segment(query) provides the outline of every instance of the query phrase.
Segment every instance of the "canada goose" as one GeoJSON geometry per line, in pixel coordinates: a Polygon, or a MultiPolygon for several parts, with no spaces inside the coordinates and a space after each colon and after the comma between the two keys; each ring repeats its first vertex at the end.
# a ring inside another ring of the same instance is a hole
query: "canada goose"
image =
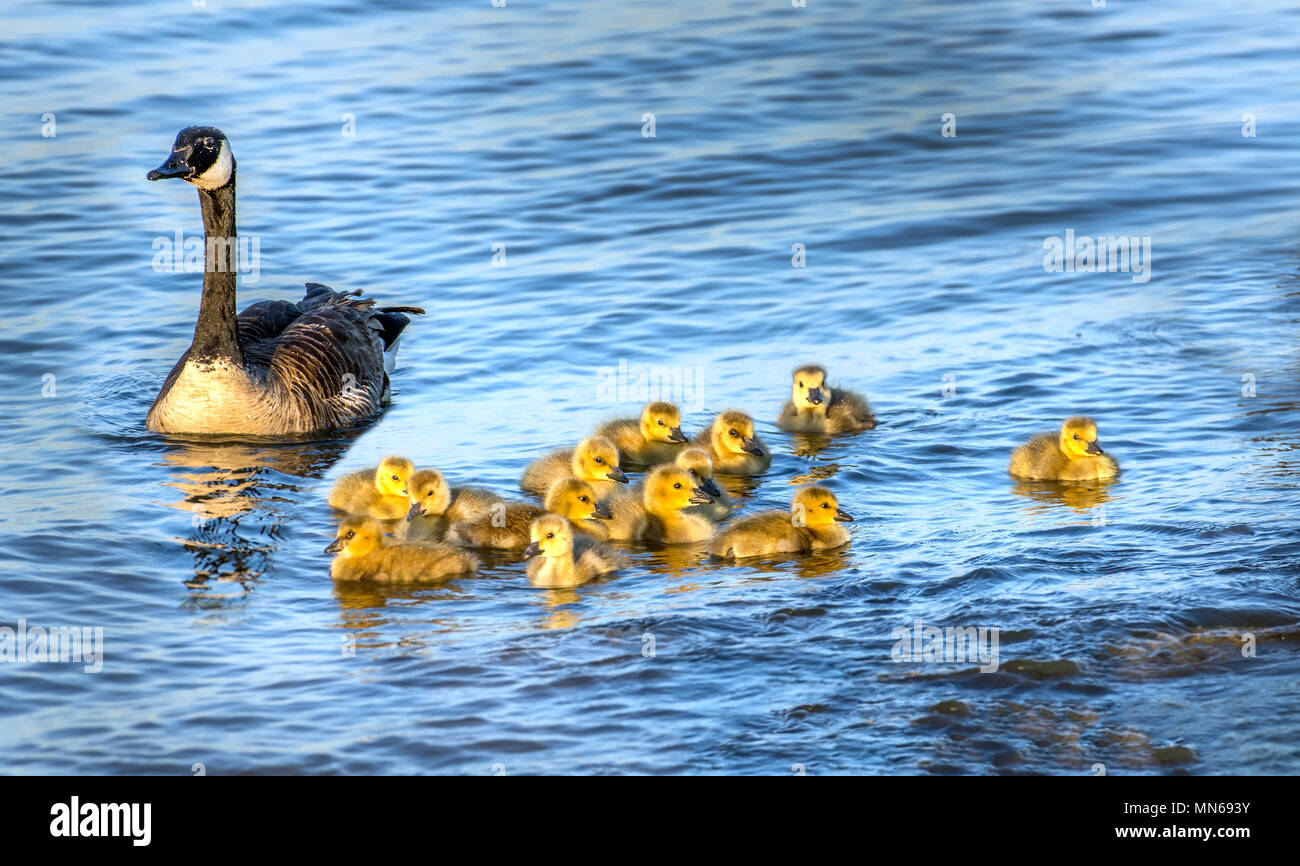
{"type": "Polygon", "coordinates": [[[798,553],[840,547],[850,540],[849,533],[836,522],[850,522],[854,519],[840,507],[834,494],[827,488],[817,485],[800,489],[793,495],[790,512],[766,511],[743,517],[721,532],[710,545],[710,552],[717,557],[734,558],[781,553],[798,553]]]}
{"type": "Polygon", "coordinates": [[[608,421],[596,430],[596,435],[605,437],[614,442],[619,452],[622,463],[650,466],[672,462],[688,440],[682,431],[680,411],[674,404],[666,402],[654,402],[646,405],[638,419],[627,418],[608,421]]]}
{"type": "Polygon", "coordinates": [[[447,541],[465,546],[504,549],[521,549],[529,544],[529,529],[533,520],[550,511],[570,521],[583,535],[602,539],[607,531],[599,524],[610,517],[610,512],[597,501],[595,493],[590,484],[575,478],[557,481],[548,493],[544,507],[525,502],[509,502],[494,507],[487,512],[471,519],[451,523],[446,534],[447,541]]]}
{"type": "Polygon", "coordinates": [[[236,164],[226,134],[214,127],[197,126],[181,129],[165,162],[147,174],[148,179],[180,178],[197,187],[205,231],[205,264],[202,295],[192,344],[172,369],[147,415],[146,426],[151,431],[169,433],[285,435],[302,434],[351,426],[379,412],[390,396],[389,377],[400,334],[410,321],[404,313],[424,314],[419,307],[374,307],[374,300],[309,282],[304,299],[295,304],[284,300],[255,302],[236,317],[237,238],[235,212],[236,164]]]}
{"type": "Polygon", "coordinates": [[[709,450],[715,473],[729,475],[752,475],[761,473],[771,466],[771,453],[755,434],[753,420],[746,413],[735,410],[728,410],[718,414],[710,426],[696,436],[695,443],[709,450]]]}
{"type": "Polygon", "coordinates": [[[410,504],[405,521],[398,525],[397,534],[403,541],[422,540],[440,540],[450,524],[457,521],[472,520],[487,514],[495,506],[504,506],[505,500],[490,491],[475,487],[450,487],[442,473],[434,469],[422,469],[414,472],[407,483],[410,504]]]}
{"type": "Polygon", "coordinates": [[[324,551],[337,555],[331,565],[331,576],[337,580],[366,580],[388,583],[404,583],[441,580],[459,574],[472,573],[479,568],[479,560],[470,553],[448,544],[421,542],[385,545],[381,528],[377,521],[370,517],[350,516],[340,523],[335,540],[324,551]]]}
{"type": "Polygon", "coordinates": [[[826,385],[826,369],[817,365],[804,365],[793,372],[792,399],[786,403],[776,422],[779,428],[788,432],[811,433],[845,433],[873,429],[876,425],[875,419],[865,398],[853,392],[826,385]]]}
{"type": "Polygon", "coordinates": [[[622,567],[625,563],[624,558],[598,542],[575,536],[569,520],[554,514],[543,514],[532,522],[529,529],[530,542],[522,554],[527,561],[527,577],[536,586],[554,588],[577,586],[622,567]]]}
{"type": "MultiPolygon", "coordinates": [[[[715,482],[712,460],[706,450],[698,446],[690,446],[681,450],[672,463],[688,472],[694,485],[713,498],[713,502],[688,506],[683,512],[688,515],[697,514],[715,522],[722,520],[731,512],[733,501],[728,492],[715,482]]],[[[635,484],[630,492],[638,499],[643,495],[644,480],[635,484]]]]}
{"type": "Polygon", "coordinates": [[[1030,480],[1082,481],[1112,478],[1120,472],[1117,461],[1103,451],[1099,444],[1096,424],[1090,417],[1076,416],[1066,420],[1058,433],[1047,432],[1035,436],[1013,451],[1008,470],[1015,477],[1030,480]]]}
{"type": "Polygon", "coordinates": [[[619,485],[628,483],[628,478],[620,466],[618,450],[612,441],[602,436],[593,436],[584,440],[573,450],[555,451],[538,459],[527,467],[521,480],[521,488],[541,498],[547,494],[555,482],[570,477],[576,477],[591,484],[596,493],[602,500],[621,489],[619,485]]]}
{"type": "Polygon", "coordinates": [[[614,539],[629,539],[667,544],[686,543],[705,540],[714,534],[714,524],[704,516],[684,512],[691,505],[712,503],[713,497],[700,487],[687,470],[675,465],[664,465],[655,468],[646,477],[641,500],[623,496],[608,502],[613,517],[609,522],[609,538],[614,539]]]}
{"type": "Polygon", "coordinates": [[[357,471],[344,476],[336,483],[329,496],[328,503],[333,508],[352,514],[363,514],[382,520],[395,520],[405,515],[409,507],[407,483],[413,472],[411,461],[399,456],[389,456],[384,458],[376,468],[357,471]]]}

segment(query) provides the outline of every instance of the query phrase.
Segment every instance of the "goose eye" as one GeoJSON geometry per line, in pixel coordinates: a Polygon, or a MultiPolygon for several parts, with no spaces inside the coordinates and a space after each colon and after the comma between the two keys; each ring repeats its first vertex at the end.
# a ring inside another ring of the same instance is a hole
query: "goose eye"
{"type": "Polygon", "coordinates": [[[354,537],[355,533],[354,531],[350,531],[346,534],[345,539],[350,539],[354,537]]]}
{"type": "Polygon", "coordinates": [[[554,538],[554,533],[548,533],[546,537],[549,539],[554,538]]]}
{"type": "Polygon", "coordinates": [[[664,426],[664,421],[662,420],[658,420],[657,422],[658,426],[664,426]]]}
{"type": "Polygon", "coordinates": [[[605,462],[604,458],[600,457],[596,457],[594,461],[598,464],[604,464],[605,462]]]}
{"type": "Polygon", "coordinates": [[[392,475],[392,480],[396,481],[400,480],[398,475],[392,475]]]}
{"type": "Polygon", "coordinates": [[[829,504],[827,503],[823,503],[821,507],[825,509],[825,508],[829,508],[829,504]]]}
{"type": "Polygon", "coordinates": [[[737,437],[739,435],[737,431],[734,429],[729,430],[729,435],[733,437],[737,437]]]}
{"type": "Polygon", "coordinates": [[[678,482],[679,483],[674,483],[674,488],[677,489],[681,489],[682,485],[678,482]]]}
{"type": "Polygon", "coordinates": [[[803,381],[799,381],[798,384],[800,388],[804,387],[804,385],[803,381]]]}
{"type": "Polygon", "coordinates": [[[1074,434],[1073,437],[1074,440],[1079,440],[1080,438],[1078,434],[1074,434]]]}
{"type": "Polygon", "coordinates": [[[425,494],[426,498],[428,496],[432,496],[434,492],[432,489],[425,494]]]}
{"type": "Polygon", "coordinates": [[[589,502],[589,498],[588,497],[584,495],[579,497],[579,501],[585,503],[589,502]]]}
{"type": "Polygon", "coordinates": [[[212,148],[215,143],[213,137],[206,137],[203,141],[203,145],[208,148],[212,148]]]}

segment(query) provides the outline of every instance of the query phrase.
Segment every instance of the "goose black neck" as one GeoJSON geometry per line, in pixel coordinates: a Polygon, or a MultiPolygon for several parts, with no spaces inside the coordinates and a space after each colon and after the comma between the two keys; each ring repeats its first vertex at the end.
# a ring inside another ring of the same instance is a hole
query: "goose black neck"
{"type": "Polygon", "coordinates": [[[198,189],[205,234],[205,262],[202,297],[190,355],[191,360],[206,361],[224,360],[240,366],[243,360],[238,338],[236,303],[236,278],[238,267],[238,251],[235,209],[235,176],[232,168],[230,180],[223,186],[214,190],[198,189]]]}

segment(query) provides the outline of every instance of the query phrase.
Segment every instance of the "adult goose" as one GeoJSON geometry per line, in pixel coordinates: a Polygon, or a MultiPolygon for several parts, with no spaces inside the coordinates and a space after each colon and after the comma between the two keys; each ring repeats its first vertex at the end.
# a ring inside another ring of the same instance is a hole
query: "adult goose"
{"type": "Polygon", "coordinates": [[[205,233],[203,290],[192,345],[170,372],[146,418],[147,429],[168,433],[286,435],[303,434],[348,427],[375,415],[389,401],[392,364],[401,332],[410,321],[404,313],[424,314],[418,307],[379,307],[358,292],[344,293],[310,282],[304,299],[296,303],[281,300],[255,302],[236,316],[237,249],[235,212],[236,166],[226,135],[215,127],[193,126],[179,131],[167,161],[147,174],[148,179],[180,178],[197,187],[205,233]]]}

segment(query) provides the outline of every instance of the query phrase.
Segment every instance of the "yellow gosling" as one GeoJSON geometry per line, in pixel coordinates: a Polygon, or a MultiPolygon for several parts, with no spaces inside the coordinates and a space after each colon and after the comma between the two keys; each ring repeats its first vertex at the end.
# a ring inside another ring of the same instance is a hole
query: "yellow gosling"
{"type": "Polygon", "coordinates": [[[666,544],[687,543],[708,540],[714,533],[714,523],[701,515],[684,513],[690,505],[712,503],[713,497],[696,485],[689,472],[675,465],[655,467],[647,476],[640,501],[630,497],[623,497],[610,501],[609,537],[666,544]]]}
{"type": "Polygon", "coordinates": [[[544,514],[531,522],[529,534],[530,541],[523,554],[527,563],[527,575],[531,583],[539,587],[556,588],[576,586],[621,568],[625,563],[624,558],[598,542],[575,536],[571,523],[560,515],[544,514]]]}
{"type": "Polygon", "coordinates": [[[1116,460],[1104,452],[1099,444],[1096,423],[1091,419],[1080,415],[1065,420],[1058,434],[1049,432],[1037,435],[1016,449],[1011,456],[1009,471],[1013,476],[1028,480],[1078,481],[1108,479],[1118,475],[1119,467],[1116,460]]]}
{"type": "Polygon", "coordinates": [[[507,502],[491,508],[485,513],[471,520],[452,522],[445,535],[449,542],[466,546],[502,549],[521,549],[528,546],[530,526],[535,519],[548,512],[554,513],[570,521],[574,529],[591,538],[604,538],[608,531],[598,522],[610,518],[610,512],[597,501],[594,491],[588,483],[572,478],[558,481],[547,495],[545,507],[523,502],[507,502]]]}
{"type": "Polygon", "coordinates": [[[839,506],[837,499],[829,489],[821,486],[810,486],[795,492],[789,513],[774,510],[761,512],[741,518],[721,532],[713,541],[709,550],[714,556],[725,558],[742,558],[752,556],[791,553],[804,553],[814,550],[836,548],[848,543],[850,539],[849,533],[837,522],[850,522],[854,519],[839,506]]]}
{"type": "Polygon", "coordinates": [[[654,402],[646,405],[638,419],[618,419],[606,423],[597,429],[596,435],[608,438],[616,445],[620,455],[621,465],[629,463],[644,466],[651,466],[672,462],[688,441],[681,429],[681,417],[678,407],[669,402],[654,402]]]}
{"type": "Polygon", "coordinates": [[[602,436],[593,436],[582,441],[575,449],[553,452],[535,461],[527,467],[521,480],[521,489],[543,498],[556,482],[572,476],[590,484],[602,501],[622,488],[619,485],[628,484],[628,479],[621,467],[617,448],[611,440],[602,436]]]}
{"type": "Polygon", "coordinates": [[[692,446],[683,450],[674,461],[675,465],[687,471],[696,487],[713,497],[713,503],[693,505],[684,510],[686,515],[697,514],[715,522],[723,520],[730,514],[733,502],[728,492],[715,482],[712,460],[707,451],[697,446],[692,446]]]}
{"type": "Polygon", "coordinates": [[[490,491],[475,487],[450,487],[440,471],[432,469],[420,469],[411,474],[407,484],[410,505],[405,520],[398,526],[397,534],[403,541],[426,540],[441,540],[448,526],[455,521],[474,520],[487,513],[495,505],[504,503],[503,499],[490,491]]]}
{"type": "Polygon", "coordinates": [[[385,545],[381,526],[372,517],[350,516],[341,522],[335,539],[324,552],[337,554],[331,565],[331,577],[337,580],[394,583],[432,582],[475,572],[479,566],[479,560],[470,553],[448,544],[421,542],[385,545]]]}
{"type": "Polygon", "coordinates": [[[876,421],[865,398],[853,392],[828,386],[826,382],[827,371],[819,365],[806,365],[796,369],[793,374],[792,399],[786,403],[776,422],[780,429],[789,432],[838,434],[873,429],[876,425],[876,421]]]}
{"type": "Polygon", "coordinates": [[[389,456],[384,458],[376,468],[351,473],[338,480],[327,501],[332,508],[352,514],[366,515],[382,520],[394,520],[405,515],[409,507],[406,484],[414,469],[410,460],[397,456],[389,456]]]}
{"type": "Polygon", "coordinates": [[[712,460],[715,473],[729,475],[753,475],[761,473],[768,469],[771,463],[771,453],[755,434],[753,420],[745,413],[735,410],[727,410],[717,415],[709,428],[697,435],[695,443],[707,449],[712,460]]]}

